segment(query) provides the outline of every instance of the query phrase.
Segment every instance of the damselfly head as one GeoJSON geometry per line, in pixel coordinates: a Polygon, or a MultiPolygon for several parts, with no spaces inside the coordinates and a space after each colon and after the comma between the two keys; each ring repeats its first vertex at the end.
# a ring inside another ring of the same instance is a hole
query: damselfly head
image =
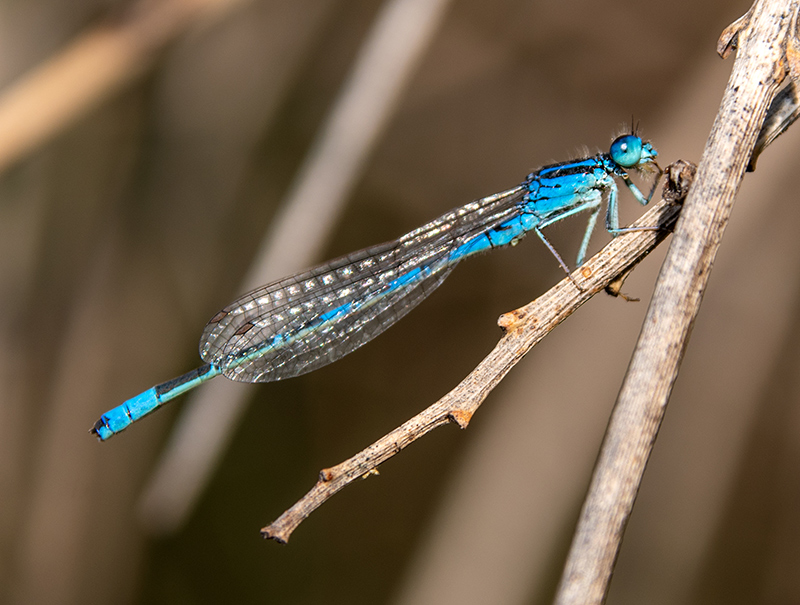
{"type": "Polygon", "coordinates": [[[612,142],[609,153],[613,161],[624,168],[639,168],[655,160],[657,152],[650,143],[642,140],[638,135],[628,134],[617,138],[612,142]]]}

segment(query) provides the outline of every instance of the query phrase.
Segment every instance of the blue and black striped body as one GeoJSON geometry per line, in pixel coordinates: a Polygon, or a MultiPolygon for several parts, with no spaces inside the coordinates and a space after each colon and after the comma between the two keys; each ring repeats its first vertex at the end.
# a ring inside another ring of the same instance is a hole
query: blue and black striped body
{"type": "Polygon", "coordinates": [[[605,192],[609,192],[605,226],[613,236],[619,233],[616,178],[622,179],[639,203],[648,204],[651,194],[645,197],[631,181],[625,169],[638,169],[655,163],[656,151],[636,135],[624,135],[613,142],[609,153],[575,161],[546,166],[533,173],[518,187],[467,204],[391,242],[365,249],[254,290],[217,313],[206,326],[200,344],[200,354],[206,364],[185,375],[152,388],[104,414],[91,430],[103,441],[176,396],[220,374],[237,381],[266,382],[304,374],[332,362],[363,345],[403,317],[442,282],[459,261],[471,255],[516,243],[531,230],[545,243],[567,273],[569,269],[541,231],[544,227],[586,210],[591,213],[576,264],[582,264],[605,192]]]}

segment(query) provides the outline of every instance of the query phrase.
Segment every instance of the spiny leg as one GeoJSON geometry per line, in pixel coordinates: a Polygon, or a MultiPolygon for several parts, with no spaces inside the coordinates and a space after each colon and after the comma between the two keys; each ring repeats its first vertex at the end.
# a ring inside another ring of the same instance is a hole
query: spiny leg
{"type": "Polygon", "coordinates": [[[581,250],[579,253],[577,266],[580,266],[583,262],[588,242],[596,222],[597,217],[602,201],[602,195],[598,190],[593,190],[585,195],[590,198],[583,203],[563,213],[542,222],[532,229],[537,235],[550,251],[569,278],[579,290],[583,290],[571,275],[570,269],[553,245],[549,241],[541,229],[545,227],[578,213],[589,209],[593,210],[581,246],[581,250]]]}
{"type": "MultiPolygon", "coordinates": [[[[536,229],[541,229],[571,216],[587,210],[592,210],[582,242],[578,254],[576,266],[581,266],[585,257],[591,235],[594,229],[599,211],[602,203],[602,193],[595,188],[578,195],[580,199],[584,202],[569,210],[541,222],[536,229]]],[[[539,236],[559,260],[562,267],[569,273],[565,264],[555,252],[553,248],[545,238],[541,232],[537,230],[539,236]]]]}
{"type": "MultiPolygon", "coordinates": [[[[620,232],[619,223],[618,200],[618,190],[616,183],[612,182],[609,187],[608,201],[606,217],[606,228],[608,232],[615,236],[620,232]]],[[[635,197],[637,192],[640,197],[641,193],[636,187],[635,197]]],[[[634,183],[629,184],[635,188],[634,183]]]]}
{"type": "Polygon", "coordinates": [[[591,236],[595,228],[598,216],[602,206],[598,203],[596,207],[592,212],[589,217],[586,230],[577,256],[576,266],[580,267],[584,262],[591,236]]]}
{"type": "MultiPolygon", "coordinates": [[[[642,231],[658,231],[659,227],[644,227],[640,228],[632,227],[619,228],[618,201],[618,191],[615,184],[610,188],[609,197],[608,210],[606,218],[606,229],[614,236],[624,233],[642,231]]],[[[641,205],[645,206],[650,202],[662,175],[664,171],[656,164],[658,171],[648,195],[644,196],[640,189],[633,183],[628,175],[624,173],[620,176],[634,197],[641,205]]]]}
{"type": "Polygon", "coordinates": [[[556,259],[561,267],[565,272],[571,279],[571,273],[569,268],[564,261],[553,245],[549,241],[541,230],[539,226],[534,227],[534,231],[543,243],[544,243],[551,253],[556,259]]]}

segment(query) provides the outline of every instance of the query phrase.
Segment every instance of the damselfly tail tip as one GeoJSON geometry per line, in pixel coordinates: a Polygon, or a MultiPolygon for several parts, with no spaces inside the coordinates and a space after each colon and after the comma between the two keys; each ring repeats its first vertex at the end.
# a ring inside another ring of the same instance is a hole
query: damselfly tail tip
{"type": "Polygon", "coordinates": [[[90,430],[88,432],[95,435],[98,441],[103,442],[115,434],[115,432],[111,430],[105,418],[106,417],[102,417],[97,420],[90,430]]]}

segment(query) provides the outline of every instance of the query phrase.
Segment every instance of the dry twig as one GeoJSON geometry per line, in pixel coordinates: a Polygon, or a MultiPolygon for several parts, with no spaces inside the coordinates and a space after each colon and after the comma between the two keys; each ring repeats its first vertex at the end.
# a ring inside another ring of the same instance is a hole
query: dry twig
{"type": "Polygon", "coordinates": [[[724,31],[718,49],[723,57],[738,45],[737,58],[693,186],[676,229],[608,428],[574,538],[555,602],[564,605],[604,602],[624,531],[678,371],[720,241],[767,109],[791,62],[787,60],[787,43],[796,39],[797,0],[758,0],[746,15],[724,31]]]}

